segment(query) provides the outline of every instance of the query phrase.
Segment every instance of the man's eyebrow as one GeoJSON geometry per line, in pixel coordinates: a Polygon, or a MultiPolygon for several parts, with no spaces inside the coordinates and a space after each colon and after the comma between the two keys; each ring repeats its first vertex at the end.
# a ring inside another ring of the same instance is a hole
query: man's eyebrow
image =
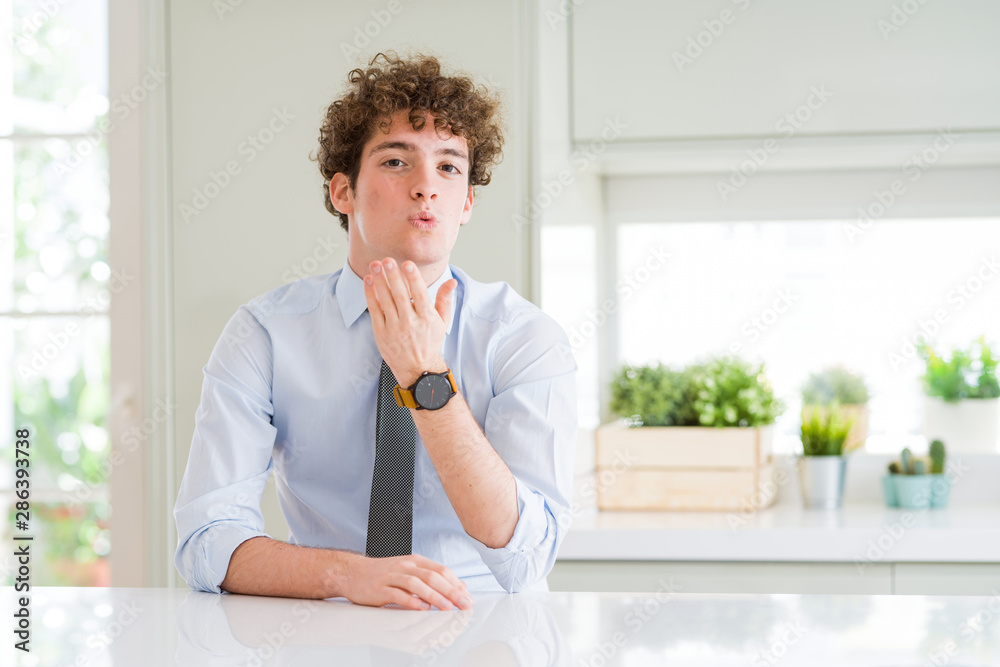
{"type": "Polygon", "coordinates": [[[446,148],[438,149],[437,154],[442,155],[449,155],[464,160],[468,163],[468,156],[466,152],[453,148],[446,148]]]}
{"type": "MultiPolygon", "coordinates": [[[[380,143],[373,147],[369,153],[370,156],[380,151],[396,149],[411,152],[417,152],[416,146],[410,142],[400,141],[386,141],[380,143]]],[[[456,148],[444,147],[435,152],[439,155],[449,155],[463,160],[468,161],[468,154],[456,148]]]]}

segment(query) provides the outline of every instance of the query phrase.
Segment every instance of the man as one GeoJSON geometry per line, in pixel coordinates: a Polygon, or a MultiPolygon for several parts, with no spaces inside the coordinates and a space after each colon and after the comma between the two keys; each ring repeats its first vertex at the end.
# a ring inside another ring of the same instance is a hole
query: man
{"type": "Polygon", "coordinates": [[[366,69],[352,71],[350,92],[330,105],[320,133],[319,161],[327,206],[348,232],[348,258],[340,272],[297,280],[249,302],[229,321],[207,364],[189,460],[175,508],[179,539],[174,563],[191,587],[207,591],[310,598],[344,597],[356,603],[417,609],[471,607],[470,591],[543,590],[568,523],[576,432],[575,365],[562,328],[504,283],[480,284],[448,262],[460,228],[471,219],[475,186],[488,184],[502,146],[497,101],[465,77],[442,77],[437,59],[419,56],[409,61],[379,54],[366,69]],[[272,540],[265,532],[259,505],[266,480],[273,470],[291,543],[272,540]]]}

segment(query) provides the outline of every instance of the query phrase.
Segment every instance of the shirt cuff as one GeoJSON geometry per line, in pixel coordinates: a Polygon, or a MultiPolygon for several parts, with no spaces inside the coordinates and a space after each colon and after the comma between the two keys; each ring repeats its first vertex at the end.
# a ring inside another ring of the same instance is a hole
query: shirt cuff
{"type": "Polygon", "coordinates": [[[198,536],[196,549],[200,552],[200,556],[196,558],[192,568],[192,580],[187,582],[192,589],[215,593],[222,593],[221,584],[226,576],[233,552],[240,544],[254,537],[270,537],[270,535],[249,527],[230,522],[223,522],[211,526],[198,536]]]}
{"type": "Polygon", "coordinates": [[[537,583],[538,578],[542,581],[554,562],[556,530],[550,530],[549,513],[542,495],[532,491],[515,476],[515,480],[519,517],[513,534],[507,545],[497,548],[490,548],[474,538],[473,542],[483,561],[491,571],[504,590],[514,592],[537,583]],[[539,575],[531,578],[530,573],[539,575]]]}

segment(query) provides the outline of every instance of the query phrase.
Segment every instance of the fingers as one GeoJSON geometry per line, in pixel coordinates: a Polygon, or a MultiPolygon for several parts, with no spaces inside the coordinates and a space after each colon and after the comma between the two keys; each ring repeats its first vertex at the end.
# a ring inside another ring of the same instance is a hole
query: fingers
{"type": "Polygon", "coordinates": [[[404,589],[400,588],[395,588],[389,587],[388,592],[391,599],[388,604],[396,604],[401,607],[414,610],[429,610],[431,605],[418,597],[414,597],[411,593],[404,589]]]}
{"type": "Polygon", "coordinates": [[[385,326],[385,314],[376,292],[373,277],[370,275],[365,277],[364,281],[364,292],[368,309],[374,329],[380,335],[385,326]]]}
{"type": "Polygon", "coordinates": [[[384,559],[381,564],[389,568],[382,581],[391,595],[392,601],[411,609],[422,609],[421,604],[428,603],[441,610],[471,609],[472,601],[467,585],[463,582],[448,568],[422,556],[416,554],[390,559],[384,559]],[[403,591],[402,598],[397,591],[403,591]]]}
{"type": "Polygon", "coordinates": [[[446,597],[452,604],[461,609],[471,608],[472,602],[467,585],[457,577],[451,569],[418,554],[409,557],[419,569],[415,573],[427,584],[446,597]]]}
{"type": "Polygon", "coordinates": [[[436,572],[447,580],[452,586],[462,588],[466,593],[468,589],[466,584],[456,576],[451,569],[428,558],[419,554],[413,554],[411,557],[417,564],[426,569],[436,572]]]}
{"type": "MultiPolygon", "coordinates": [[[[410,302],[411,294],[406,280],[403,276],[403,272],[393,258],[387,258],[382,261],[381,265],[387,288],[386,292],[387,296],[391,301],[382,303],[385,309],[395,307],[399,319],[406,319],[412,316],[414,304],[410,302]]],[[[381,299],[382,294],[378,293],[381,299]]]]}
{"type": "Polygon", "coordinates": [[[452,295],[458,284],[457,280],[453,278],[443,284],[439,289],[437,294],[435,308],[443,321],[447,324],[448,318],[450,314],[450,302],[452,295]]]}
{"type": "Polygon", "coordinates": [[[400,273],[405,280],[410,295],[413,300],[413,306],[417,312],[424,312],[428,310],[429,304],[429,298],[427,292],[427,287],[415,263],[408,260],[402,263],[402,271],[396,273],[400,273]]]}
{"type": "Polygon", "coordinates": [[[412,574],[400,573],[392,580],[392,584],[403,590],[408,594],[412,594],[442,610],[448,611],[454,609],[456,605],[444,594],[440,588],[450,588],[441,576],[427,570],[416,570],[412,574]],[[429,579],[434,576],[439,577],[433,586],[424,577],[429,579]]]}
{"type": "Polygon", "coordinates": [[[436,571],[432,570],[423,570],[421,573],[425,583],[433,588],[447,598],[448,603],[460,609],[469,609],[472,605],[472,601],[464,582],[461,582],[457,585],[446,579],[443,575],[436,571]]]}
{"type": "MultiPolygon", "coordinates": [[[[385,323],[391,326],[399,317],[399,309],[388,281],[389,273],[382,262],[374,261],[369,265],[371,284],[369,284],[369,277],[365,277],[365,287],[366,299],[370,290],[378,303],[378,309],[385,323]]],[[[375,317],[369,303],[369,312],[375,317]]]]}
{"type": "MultiPolygon", "coordinates": [[[[372,273],[375,293],[380,300],[384,311],[395,307],[397,316],[404,318],[414,310],[419,313],[428,311],[431,304],[423,278],[415,263],[409,260],[397,264],[392,257],[371,263],[369,268],[372,273]]],[[[442,286],[438,293],[440,298],[442,290],[447,297],[457,285],[457,280],[452,279],[450,287],[442,286]]]]}
{"type": "Polygon", "coordinates": [[[389,558],[361,558],[356,567],[356,586],[344,595],[354,603],[378,606],[394,604],[406,609],[419,610],[428,610],[432,605],[442,610],[472,609],[472,600],[466,584],[457,578],[450,569],[420,555],[409,555],[389,558]]]}

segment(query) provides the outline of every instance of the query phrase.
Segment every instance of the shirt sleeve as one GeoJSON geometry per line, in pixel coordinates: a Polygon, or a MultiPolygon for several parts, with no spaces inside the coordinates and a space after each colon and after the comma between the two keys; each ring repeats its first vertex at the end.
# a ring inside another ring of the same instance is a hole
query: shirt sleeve
{"type": "Polygon", "coordinates": [[[227,324],[204,369],[204,380],[188,462],[174,510],[178,536],[175,565],[190,588],[219,593],[233,552],[243,541],[258,536],[266,536],[260,505],[264,487],[273,465],[271,457],[276,431],[272,423],[273,409],[271,395],[273,360],[270,336],[246,306],[242,306],[227,324]]]}
{"type": "Polygon", "coordinates": [[[493,549],[474,539],[474,545],[502,588],[509,592],[524,590],[545,579],[554,564],[558,549],[571,521],[570,505],[577,436],[577,408],[575,382],[576,364],[565,333],[552,318],[540,311],[519,314],[498,341],[493,360],[494,395],[488,406],[484,431],[488,440],[507,465],[515,479],[519,518],[511,539],[504,547],[493,549]]]}

